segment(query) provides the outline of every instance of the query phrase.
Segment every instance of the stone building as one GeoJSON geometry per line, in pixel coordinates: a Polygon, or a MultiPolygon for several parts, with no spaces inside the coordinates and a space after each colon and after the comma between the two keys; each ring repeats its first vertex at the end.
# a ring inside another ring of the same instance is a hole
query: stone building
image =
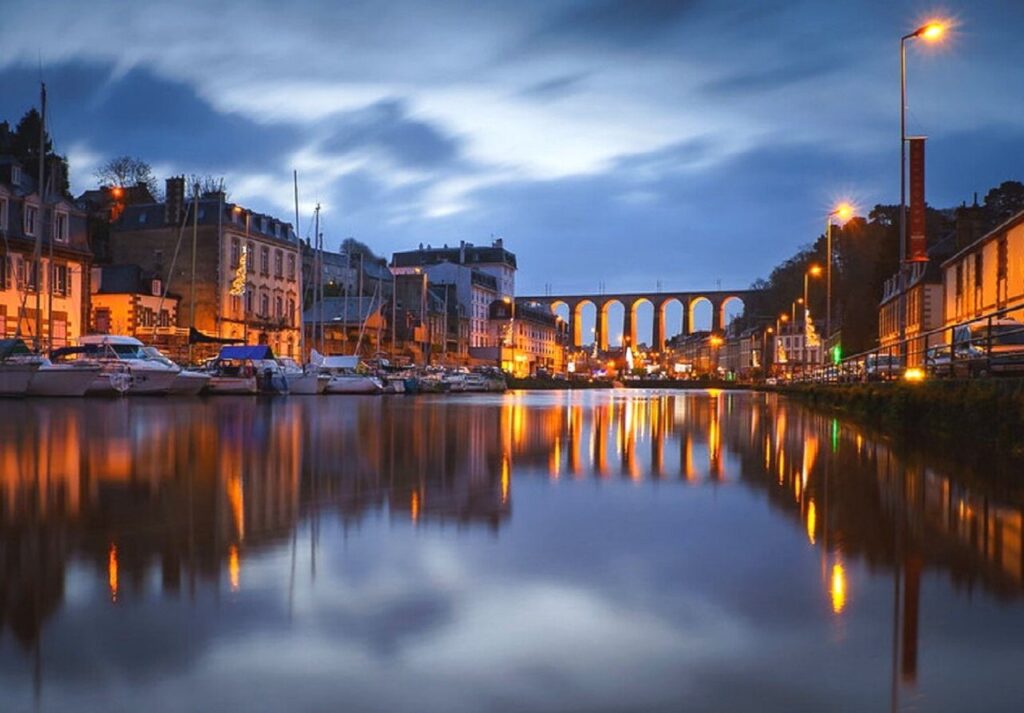
{"type": "MultiPolygon", "coordinates": [[[[86,215],[65,196],[49,194],[44,201],[33,181],[18,160],[0,155],[0,337],[20,336],[30,345],[48,349],[74,344],[87,329],[89,284],[92,255],[88,246],[86,215]],[[40,247],[40,264],[36,266],[35,255],[37,243],[40,247]]],[[[53,163],[50,170],[56,170],[57,164],[53,163]]]]}
{"type": "Polygon", "coordinates": [[[145,343],[154,345],[173,358],[182,359],[188,356],[188,329],[177,325],[179,297],[164,293],[162,281],[154,273],[147,273],[135,265],[93,266],[90,323],[92,332],[132,336],[145,343]]]}
{"type": "MultiPolygon", "coordinates": [[[[197,200],[186,196],[184,178],[168,179],[164,203],[127,205],[111,229],[110,250],[113,263],[137,265],[170,283],[170,289],[181,296],[176,326],[189,327],[194,315],[194,327],[205,336],[271,346],[275,353],[299,358],[302,296],[302,279],[298,241],[289,223],[226,201],[223,193],[206,193],[197,200]],[[192,263],[196,266],[194,287],[192,281],[192,263]]],[[[203,355],[213,348],[199,348],[203,355]]]]}

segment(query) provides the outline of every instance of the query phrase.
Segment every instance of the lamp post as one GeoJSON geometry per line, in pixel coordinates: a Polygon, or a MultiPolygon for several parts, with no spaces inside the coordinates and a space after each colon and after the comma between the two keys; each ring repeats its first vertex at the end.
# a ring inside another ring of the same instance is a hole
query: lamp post
{"type": "Polygon", "coordinates": [[[932,43],[941,39],[945,32],[946,24],[936,21],[931,21],[921,26],[914,31],[901,37],[900,42],[900,89],[901,93],[900,116],[900,139],[901,143],[900,160],[900,203],[898,219],[899,233],[899,253],[898,280],[899,294],[897,302],[898,308],[899,344],[902,353],[906,326],[905,310],[906,254],[906,118],[907,91],[906,86],[906,41],[920,38],[932,43]]]}
{"type": "Polygon", "coordinates": [[[804,352],[802,361],[806,364],[808,361],[808,352],[807,337],[809,317],[809,278],[813,276],[817,277],[821,275],[822,269],[819,265],[811,265],[804,275],[803,303],[804,307],[804,352]]]}
{"type": "Polygon", "coordinates": [[[843,202],[827,215],[826,222],[826,249],[827,253],[826,268],[826,299],[825,332],[823,339],[826,345],[831,336],[832,294],[832,267],[833,263],[832,244],[832,227],[833,217],[839,217],[843,222],[853,216],[854,209],[849,203],[843,202]]]}
{"type": "MultiPolygon", "coordinates": [[[[775,334],[776,332],[775,343],[775,355],[776,359],[778,355],[778,350],[779,340],[782,336],[782,332],[781,325],[789,321],[789,315],[781,312],[776,321],[775,334]]],[[[785,355],[785,348],[783,348],[783,352],[785,355]]]]}

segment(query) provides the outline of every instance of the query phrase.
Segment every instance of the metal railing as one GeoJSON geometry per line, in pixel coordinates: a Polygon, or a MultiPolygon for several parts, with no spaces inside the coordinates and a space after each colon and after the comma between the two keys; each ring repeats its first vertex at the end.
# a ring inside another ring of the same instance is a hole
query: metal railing
{"type": "Polygon", "coordinates": [[[782,377],[786,382],[809,383],[849,383],[862,381],[917,380],[928,378],[970,378],[1009,374],[1024,375],[1024,324],[1011,319],[1007,315],[1024,311],[1024,300],[1002,307],[984,315],[918,333],[895,342],[851,355],[831,364],[807,365],[805,369],[782,377]]]}

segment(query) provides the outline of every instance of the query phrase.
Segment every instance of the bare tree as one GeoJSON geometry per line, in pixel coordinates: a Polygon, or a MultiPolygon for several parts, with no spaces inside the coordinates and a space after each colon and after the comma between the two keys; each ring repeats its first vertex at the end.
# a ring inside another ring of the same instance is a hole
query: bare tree
{"type": "Polygon", "coordinates": [[[208,195],[223,192],[225,202],[230,198],[223,177],[216,177],[210,174],[201,175],[193,174],[188,177],[187,183],[190,194],[193,187],[198,186],[201,195],[208,195]]]}
{"type": "Polygon", "coordinates": [[[145,185],[152,194],[156,195],[158,187],[156,178],[153,174],[151,166],[143,160],[135,157],[125,155],[112,158],[95,171],[95,176],[102,185],[125,187],[131,187],[137,185],[145,185]]]}

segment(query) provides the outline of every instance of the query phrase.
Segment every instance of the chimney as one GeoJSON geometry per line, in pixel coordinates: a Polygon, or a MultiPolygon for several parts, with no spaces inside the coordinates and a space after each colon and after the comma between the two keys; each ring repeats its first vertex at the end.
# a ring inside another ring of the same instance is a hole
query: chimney
{"type": "Polygon", "coordinates": [[[185,190],[185,180],[183,176],[179,176],[166,179],[165,190],[165,223],[175,225],[181,222],[183,214],[185,190]]]}
{"type": "Polygon", "coordinates": [[[465,250],[466,244],[464,240],[460,240],[459,264],[465,264],[465,250]]]}
{"type": "Polygon", "coordinates": [[[955,216],[955,231],[956,247],[958,251],[974,243],[982,236],[984,227],[984,208],[978,205],[976,194],[973,206],[964,205],[956,209],[955,216]]]}

